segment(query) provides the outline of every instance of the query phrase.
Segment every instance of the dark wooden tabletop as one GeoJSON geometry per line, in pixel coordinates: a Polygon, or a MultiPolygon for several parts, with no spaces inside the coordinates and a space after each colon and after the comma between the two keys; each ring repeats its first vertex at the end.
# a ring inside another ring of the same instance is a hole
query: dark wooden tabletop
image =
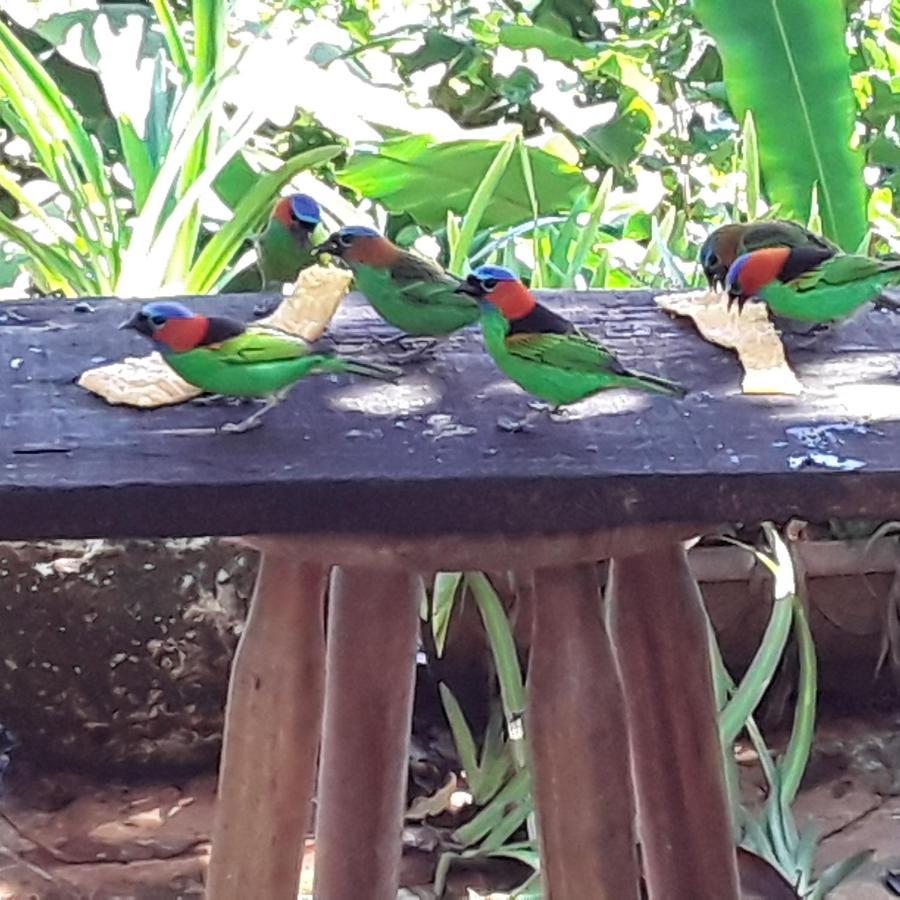
{"type": "MultiPolygon", "coordinates": [[[[549,302],[604,339],[626,364],[682,381],[692,392],[684,401],[624,391],[608,392],[571,409],[568,421],[541,419],[530,433],[502,431],[497,420],[527,413],[529,398],[503,378],[483,351],[478,328],[457,336],[431,360],[412,365],[396,387],[365,379],[318,377],[304,380],[258,430],[244,434],[168,435],[161,430],[217,424],[246,416],[247,408],[180,406],[150,411],[111,406],[74,384],[83,368],[152,349],[139,335],[115,329],[137,302],[90,300],[93,312],[76,312],[70,302],[55,300],[0,304],[0,538],[154,536],[291,532],[392,533],[534,533],[590,529],[618,524],[684,521],[715,524],[776,518],[887,517],[900,513],[900,322],[887,312],[868,311],[807,347],[791,346],[790,357],[807,390],[802,397],[747,397],[739,394],[740,369],[734,354],[703,342],[690,323],[661,313],[646,292],[549,295],[549,302]]],[[[391,333],[358,298],[349,297],[334,324],[333,334],[351,351],[368,335],[391,333]]],[[[251,318],[258,296],[192,299],[195,308],[251,318]]]]}

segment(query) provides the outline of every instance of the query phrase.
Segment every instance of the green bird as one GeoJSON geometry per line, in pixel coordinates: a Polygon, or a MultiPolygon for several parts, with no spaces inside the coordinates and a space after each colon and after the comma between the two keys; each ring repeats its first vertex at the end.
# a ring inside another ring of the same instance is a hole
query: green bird
{"type": "Polygon", "coordinates": [[[394,381],[400,372],[392,367],[346,359],[329,352],[321,352],[301,338],[278,330],[256,325],[248,325],[230,318],[198,315],[180,303],[168,301],[156,301],[145,305],[119,327],[134,330],[151,339],[169,366],[187,382],[213,394],[266,400],[261,408],[241,422],[222,425],[221,431],[235,433],[247,431],[261,424],[262,416],[283,400],[296,382],[311,374],[347,373],[394,381]]]}
{"type": "Polygon", "coordinates": [[[554,407],[574,403],[606,389],[629,388],[683,397],[686,392],[681,386],[664,378],[628,370],[603,346],[572,323],[540,304],[524,284],[509,270],[500,266],[484,265],[475,270],[457,290],[478,299],[485,347],[501,371],[526,391],[554,407]]]}
{"type": "Polygon", "coordinates": [[[223,293],[256,292],[280,289],[283,284],[295,282],[300,271],[314,262],[313,246],[324,238],[326,233],[321,223],[321,211],[317,202],[307,194],[297,193],[281,198],[276,202],[264,231],[252,239],[257,255],[256,265],[239,272],[223,289],[223,293]]]}
{"type": "Polygon", "coordinates": [[[794,321],[824,324],[847,318],[865,304],[876,302],[891,308],[897,308],[898,304],[881,295],[884,290],[900,284],[900,260],[882,260],[856,255],[833,255],[828,251],[812,248],[788,248],[780,247],[759,250],[740,256],[730,268],[725,282],[730,304],[736,301],[740,310],[751,296],[761,299],[774,315],[794,321]]]}
{"type": "Polygon", "coordinates": [[[806,247],[827,251],[833,255],[839,252],[839,248],[827,240],[795,222],[787,220],[764,220],[745,224],[735,223],[724,225],[716,229],[708,236],[701,249],[699,258],[710,288],[714,290],[723,286],[729,269],[736,259],[744,253],[771,247],[801,248],[806,247]]]}
{"type": "Polygon", "coordinates": [[[439,338],[476,322],[479,316],[478,304],[471,298],[455,292],[461,281],[432,262],[400,248],[373,229],[363,226],[346,226],[333,234],[314,251],[329,253],[342,259],[353,272],[355,286],[384,320],[409,336],[439,338]]]}

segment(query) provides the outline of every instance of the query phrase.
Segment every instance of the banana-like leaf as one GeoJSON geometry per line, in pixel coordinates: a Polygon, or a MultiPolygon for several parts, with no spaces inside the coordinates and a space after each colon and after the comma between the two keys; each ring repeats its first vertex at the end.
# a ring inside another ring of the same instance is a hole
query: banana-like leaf
{"type": "Polygon", "coordinates": [[[727,96],[736,118],[741,121],[749,109],[753,113],[758,134],[760,163],[769,199],[781,205],[781,215],[804,222],[809,219],[812,191],[815,184],[825,234],[851,253],[859,244],[867,227],[862,154],[850,145],[855,121],[855,103],[850,83],[849,56],[845,39],[846,15],[843,0],[751,0],[741,3],[724,3],[719,0],[693,0],[697,17],[716,43],[722,58],[727,96]]]}
{"type": "MultiPolygon", "coordinates": [[[[427,135],[411,135],[385,141],[373,152],[356,152],[336,177],[338,182],[383,205],[391,212],[409,214],[423,229],[436,230],[444,226],[448,209],[461,216],[469,208],[476,188],[481,184],[503,145],[501,141],[463,140],[440,143],[427,135]]],[[[556,214],[569,209],[588,184],[582,172],[544,150],[528,147],[540,215],[556,214]]],[[[521,166],[509,165],[504,172],[481,219],[481,228],[506,228],[533,219],[533,211],[521,166]]]]}

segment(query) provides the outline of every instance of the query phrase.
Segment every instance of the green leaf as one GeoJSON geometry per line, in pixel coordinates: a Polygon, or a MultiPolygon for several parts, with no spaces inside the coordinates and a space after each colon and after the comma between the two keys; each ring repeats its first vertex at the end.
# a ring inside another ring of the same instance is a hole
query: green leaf
{"type": "MultiPolygon", "coordinates": [[[[464,140],[441,143],[426,135],[414,135],[384,142],[376,152],[357,152],[336,176],[339,183],[383,205],[392,213],[409,215],[423,228],[433,231],[443,227],[448,209],[461,216],[468,209],[477,186],[481,183],[505,142],[480,140],[464,140]]],[[[571,207],[588,182],[578,169],[541,150],[528,147],[540,214],[556,214],[571,207]]],[[[508,167],[480,221],[483,228],[505,228],[531,219],[532,211],[521,167],[508,167]]]]}
{"type": "Polygon", "coordinates": [[[566,284],[570,286],[583,267],[588,254],[596,239],[599,224],[605,210],[609,194],[613,181],[613,169],[608,169],[602,180],[596,188],[592,202],[588,210],[588,221],[579,229],[578,237],[566,274],[566,284]]]}
{"type": "Polygon", "coordinates": [[[462,572],[439,572],[435,574],[432,592],[432,599],[431,624],[437,655],[442,656],[458,587],[462,579],[462,572]]]}
{"type": "Polygon", "coordinates": [[[783,758],[779,761],[778,768],[782,780],[781,793],[785,805],[792,803],[798,790],[809,759],[814,733],[817,693],[817,666],[815,648],[805,609],[801,598],[797,597],[794,602],[795,620],[800,658],[800,671],[798,692],[791,735],[783,758]]]}
{"type": "MultiPolygon", "coordinates": [[[[198,105],[202,103],[208,93],[222,83],[224,67],[223,60],[225,46],[227,6],[219,0],[193,0],[192,9],[195,40],[192,84],[196,92],[198,105]]],[[[210,153],[216,151],[217,120],[214,112],[205,120],[179,174],[175,197],[180,200],[197,180],[207,164],[210,153]]],[[[188,272],[193,261],[200,229],[199,208],[195,204],[178,231],[168,263],[166,279],[179,283],[188,272]]]]}
{"type": "Polygon", "coordinates": [[[134,210],[136,214],[140,213],[148,197],[156,171],[146,143],[138,135],[130,119],[123,115],[117,119],[120,143],[122,148],[125,164],[134,186],[133,191],[134,210]]]}
{"type": "Polygon", "coordinates": [[[530,772],[526,769],[520,769],[509,781],[487,806],[474,816],[471,820],[454,831],[452,835],[453,839],[465,847],[470,847],[488,836],[504,819],[507,810],[513,805],[517,806],[530,797],[531,787],[530,772]]]}
{"type": "Polygon", "coordinates": [[[476,747],[469,724],[459,703],[450,689],[443,682],[438,685],[446,717],[450,726],[455,748],[469,784],[472,789],[474,798],[478,798],[478,784],[480,769],[478,764],[476,747]]]}
{"type": "Polygon", "coordinates": [[[467,44],[448,35],[441,30],[433,29],[425,33],[423,45],[408,54],[396,54],[395,59],[401,73],[407,77],[411,74],[439,63],[449,63],[469,48],[467,44]]]}
{"type": "Polygon", "coordinates": [[[730,106],[739,120],[752,109],[758,134],[760,162],[769,198],[781,206],[781,215],[804,222],[808,220],[812,187],[817,186],[825,234],[847,250],[857,247],[866,227],[862,153],[850,147],[855,121],[855,101],[850,85],[849,57],[845,39],[846,17],[842,0],[769,0],[765,2],[733,4],[712,0],[694,0],[694,12],[716,43],[723,60],[725,81],[730,106]]]}
{"type": "Polygon", "coordinates": [[[651,126],[650,120],[643,110],[633,109],[618,115],[607,123],[589,128],[583,136],[590,148],[606,164],[624,170],[631,166],[643,146],[651,126]]]}
{"type": "Polygon", "coordinates": [[[171,60],[181,74],[183,79],[187,82],[191,77],[191,65],[184,45],[179,32],[173,9],[167,0],[150,0],[159,21],[167,44],[171,60]]]}
{"type": "Polygon", "coordinates": [[[471,244],[495,193],[507,169],[513,151],[517,144],[516,136],[512,135],[500,145],[496,155],[472,194],[470,202],[464,216],[448,267],[451,272],[461,272],[463,264],[468,256],[471,244]]]}
{"type": "Polygon", "coordinates": [[[871,860],[875,854],[874,850],[868,849],[859,852],[848,858],[837,862],[826,868],[819,878],[809,900],[823,900],[857,870],[871,860]]]}
{"type": "Polygon", "coordinates": [[[720,714],[719,725],[723,742],[731,745],[744,726],[746,720],[755,710],[769,686],[781,661],[790,631],[793,615],[792,598],[777,598],[773,599],[770,618],[761,642],[750,665],[733,696],[720,714]]]}
{"type": "Polygon", "coordinates": [[[0,234],[4,235],[27,252],[30,258],[27,267],[39,286],[46,292],[60,291],[67,296],[74,297],[80,293],[93,294],[97,286],[91,281],[89,271],[81,270],[75,266],[56,248],[38,240],[28,232],[0,212],[0,234]]]}
{"type": "Polygon", "coordinates": [[[499,33],[499,42],[507,47],[517,50],[540,49],[547,58],[569,63],[578,60],[590,59],[598,55],[595,50],[579,41],[549,28],[533,25],[522,25],[511,24],[501,26],[499,33]]]}
{"type": "Polygon", "coordinates": [[[746,203],[746,212],[748,221],[754,221],[757,217],[759,210],[760,184],[760,178],[757,135],[752,112],[748,110],[745,115],[742,136],[742,155],[741,166],[745,177],[746,203]]]}

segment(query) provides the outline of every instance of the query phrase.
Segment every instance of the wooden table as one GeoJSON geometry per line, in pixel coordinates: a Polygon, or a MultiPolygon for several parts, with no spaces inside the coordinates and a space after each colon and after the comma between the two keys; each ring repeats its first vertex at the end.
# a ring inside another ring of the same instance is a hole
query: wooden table
{"type": "MultiPolygon", "coordinates": [[[[149,349],[140,338],[113,328],[134,305],[100,299],[86,313],[58,300],[0,306],[0,539],[248,535],[265,557],[232,675],[208,895],[215,900],[294,898],[313,793],[317,798],[317,898],[393,900],[397,885],[421,573],[440,568],[532,571],[538,597],[530,662],[528,725],[545,881],[552,900],[638,897],[637,835],[650,896],[667,900],[728,900],[737,894],[699,592],[686,565],[681,539],[726,522],[773,518],[890,517],[900,508],[900,386],[897,382],[900,331],[890,315],[872,311],[791,357],[809,391],[803,398],[748,398],[738,394],[739,370],[732,355],[703,343],[688,324],[658,312],[647,294],[556,295],[551,302],[605,338],[626,363],[678,379],[693,391],[683,402],[619,391],[574,409],[569,421],[542,421],[531,434],[499,431],[497,417],[522,415],[527,399],[502,379],[481,351],[477,330],[454,338],[432,361],[413,367],[399,386],[323,378],[303,382],[260,430],[243,435],[173,436],[162,431],[232,420],[240,411],[187,405],[149,413],[109,407],[72,383],[84,366],[149,349]],[[604,618],[593,562],[612,559],[604,618]],[[327,630],[322,608],[330,579],[327,630]]],[[[351,300],[341,312],[333,332],[349,347],[380,328],[369,309],[351,300]]],[[[196,308],[249,316],[258,298],[198,298],[196,308]]]]}

